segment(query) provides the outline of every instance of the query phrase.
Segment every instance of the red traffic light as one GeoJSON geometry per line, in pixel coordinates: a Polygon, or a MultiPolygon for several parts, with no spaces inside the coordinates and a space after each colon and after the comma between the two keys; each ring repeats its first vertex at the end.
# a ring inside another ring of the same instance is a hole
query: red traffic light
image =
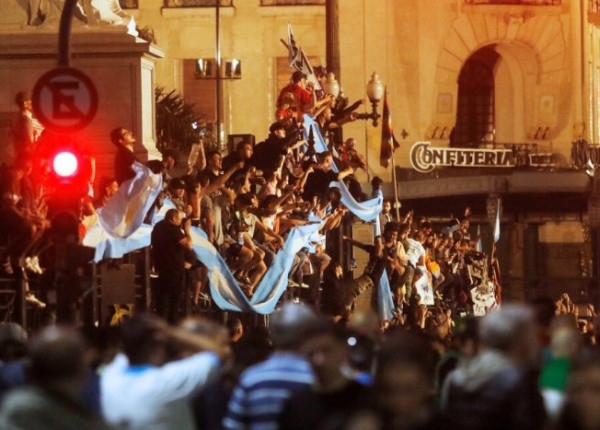
{"type": "Polygon", "coordinates": [[[53,156],[52,162],[52,168],[54,173],[58,176],[62,178],[67,178],[74,177],[77,173],[79,169],[79,161],[77,155],[70,151],[62,151],[53,156]]]}
{"type": "Polygon", "coordinates": [[[83,152],[80,144],[76,142],[73,135],[61,134],[49,134],[40,143],[36,149],[35,157],[39,160],[43,177],[42,181],[45,189],[53,200],[77,199],[87,194],[93,171],[91,157],[83,152]]]}

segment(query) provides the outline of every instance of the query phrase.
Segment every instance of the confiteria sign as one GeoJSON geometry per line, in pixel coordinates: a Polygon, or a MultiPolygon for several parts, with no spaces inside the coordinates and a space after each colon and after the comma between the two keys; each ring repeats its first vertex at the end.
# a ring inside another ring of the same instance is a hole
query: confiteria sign
{"type": "Polygon", "coordinates": [[[506,168],[515,167],[513,151],[509,149],[481,149],[463,148],[431,147],[429,142],[420,141],[414,144],[411,149],[410,154],[410,160],[413,168],[420,172],[425,173],[430,172],[436,167],[499,167],[506,168]]]}

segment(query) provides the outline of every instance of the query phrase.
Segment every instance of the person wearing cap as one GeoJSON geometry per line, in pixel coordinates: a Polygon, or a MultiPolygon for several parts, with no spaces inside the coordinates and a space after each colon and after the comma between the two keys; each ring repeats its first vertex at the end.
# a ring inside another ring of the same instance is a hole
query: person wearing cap
{"type": "Polygon", "coordinates": [[[272,172],[278,169],[282,157],[286,157],[289,152],[296,142],[296,136],[288,136],[284,124],[280,122],[274,122],[269,128],[269,136],[265,141],[258,143],[255,147],[251,158],[249,164],[259,170],[266,172],[272,172]]]}
{"type": "Polygon", "coordinates": [[[191,207],[188,207],[186,200],[186,184],[184,180],[180,178],[172,178],[168,184],[167,193],[170,199],[175,205],[177,209],[189,216],[191,212],[191,207]]]}

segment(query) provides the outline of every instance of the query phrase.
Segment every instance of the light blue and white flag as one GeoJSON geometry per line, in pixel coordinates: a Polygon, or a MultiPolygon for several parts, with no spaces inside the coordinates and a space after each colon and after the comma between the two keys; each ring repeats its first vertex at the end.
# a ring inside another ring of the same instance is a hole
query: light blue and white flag
{"type": "Polygon", "coordinates": [[[500,199],[498,202],[495,221],[493,232],[494,243],[498,242],[500,238],[500,214],[501,206],[500,199]]]}
{"type": "Polygon", "coordinates": [[[282,249],[278,252],[272,265],[267,271],[259,283],[253,296],[250,302],[253,306],[254,311],[261,314],[268,314],[273,312],[278,301],[288,285],[288,278],[291,267],[293,263],[295,254],[305,247],[311,235],[319,229],[323,222],[318,223],[309,224],[293,228],[288,235],[282,249]]]}
{"type": "Polygon", "coordinates": [[[483,252],[483,249],[481,235],[481,227],[479,223],[477,226],[477,230],[476,234],[477,236],[477,240],[475,246],[475,250],[478,252],[483,252]]]}
{"type": "Polygon", "coordinates": [[[193,244],[193,249],[200,261],[207,267],[209,283],[212,298],[215,303],[220,309],[229,311],[242,312],[252,311],[252,307],[246,296],[235,279],[226,263],[211,242],[209,242],[205,233],[200,228],[192,227],[190,232],[193,244]]]}
{"type": "Polygon", "coordinates": [[[136,175],[133,178],[122,183],[116,193],[109,200],[99,214],[99,221],[107,233],[115,237],[125,238],[130,236],[134,232],[141,226],[146,215],[158,195],[162,189],[162,175],[154,173],[147,167],[138,162],[134,162],[131,166],[136,175]]]}
{"type": "Polygon", "coordinates": [[[289,272],[296,253],[305,246],[310,235],[319,228],[320,224],[315,223],[293,228],[289,234],[282,249],[277,253],[274,261],[258,284],[251,300],[249,301],[235,279],[225,261],[211,243],[207,240],[206,235],[201,229],[195,228],[191,229],[193,248],[199,260],[207,267],[211,294],[216,305],[223,310],[242,312],[251,311],[261,314],[270,314],[274,310],[277,303],[287,286],[289,272]]]}
{"type": "MultiPolygon", "coordinates": [[[[84,246],[95,248],[94,263],[107,258],[119,258],[128,253],[149,246],[152,226],[143,223],[146,214],[160,192],[162,187],[162,178],[160,174],[155,174],[147,167],[135,161],[132,167],[135,173],[135,177],[121,184],[114,196],[110,199],[104,207],[97,210],[98,218],[97,222],[87,230],[82,242],[84,246]]],[[[164,204],[162,216],[170,206],[164,204]]]]}
{"type": "Polygon", "coordinates": [[[394,311],[394,303],[388,278],[386,269],[384,270],[380,279],[378,283],[378,309],[379,317],[381,322],[387,321],[391,322],[394,318],[393,309],[394,311]]]}
{"type": "MultiPolygon", "coordinates": [[[[329,185],[336,187],[340,190],[342,196],[341,201],[353,214],[363,221],[368,222],[374,221],[378,218],[382,208],[383,198],[383,194],[379,191],[377,197],[361,202],[357,202],[351,194],[343,181],[334,181],[329,185]]],[[[326,143],[320,132],[318,125],[310,116],[305,114],[304,117],[304,138],[308,139],[311,128],[313,133],[315,151],[318,153],[328,151],[326,143]]],[[[334,161],[331,168],[335,172],[340,172],[334,161]]]]}

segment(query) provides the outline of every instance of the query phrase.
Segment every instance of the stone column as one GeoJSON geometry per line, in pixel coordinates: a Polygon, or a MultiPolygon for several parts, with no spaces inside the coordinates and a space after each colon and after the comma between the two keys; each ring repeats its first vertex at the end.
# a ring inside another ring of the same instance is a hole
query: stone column
{"type": "Polygon", "coordinates": [[[340,58],[339,29],[339,0],[326,0],[326,59],[328,72],[333,72],[340,83],[341,81],[340,58]]]}

